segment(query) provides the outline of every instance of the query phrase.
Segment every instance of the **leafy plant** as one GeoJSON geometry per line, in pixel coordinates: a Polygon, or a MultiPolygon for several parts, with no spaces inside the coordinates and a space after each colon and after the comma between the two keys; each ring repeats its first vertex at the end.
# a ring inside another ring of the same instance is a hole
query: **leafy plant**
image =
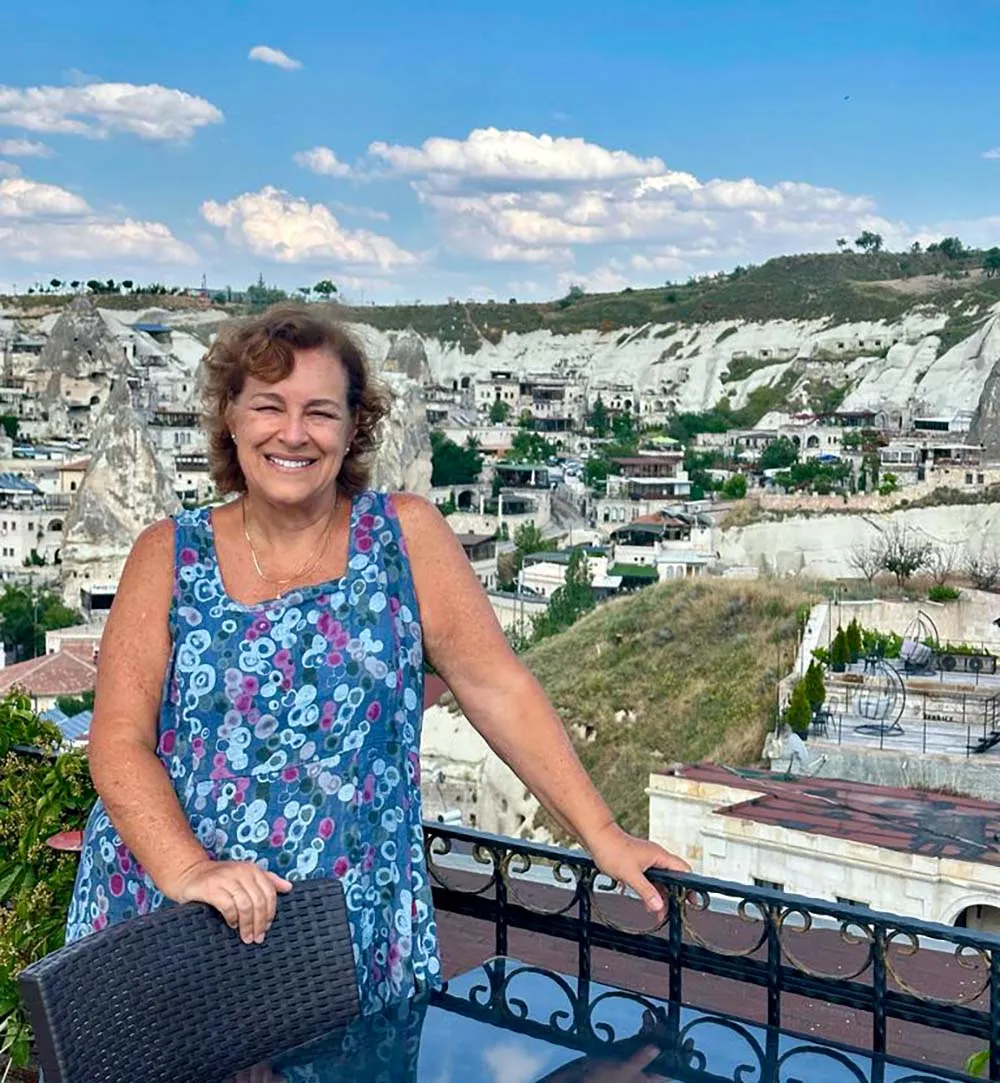
{"type": "Polygon", "coordinates": [[[928,600],[941,603],[956,600],[960,595],[960,590],[947,584],[935,584],[928,592],[928,600]]]}
{"type": "Polygon", "coordinates": [[[800,736],[805,736],[808,732],[812,714],[805,679],[796,682],[789,702],[784,713],[783,720],[792,730],[800,736]]]}
{"type": "Polygon", "coordinates": [[[850,660],[850,649],[845,630],[841,627],[837,631],[831,644],[830,653],[831,663],[835,666],[845,666],[850,660]]]}
{"type": "Polygon", "coordinates": [[[850,659],[851,661],[855,661],[863,654],[863,643],[862,630],[856,619],[852,619],[845,632],[850,659]]]}
{"type": "Polygon", "coordinates": [[[809,666],[803,680],[806,696],[812,712],[815,713],[821,709],[826,699],[826,691],[823,677],[822,666],[814,660],[809,666]]]}
{"type": "Polygon", "coordinates": [[[26,966],[63,945],[64,925],[76,872],[76,855],[52,850],[45,841],[58,832],[83,828],[95,796],[84,755],[76,750],[56,754],[61,738],[58,728],[34,715],[27,696],[14,692],[0,702],[0,1050],[16,1066],[25,1066],[30,1056],[31,1030],[16,988],[16,975],[26,966]]]}

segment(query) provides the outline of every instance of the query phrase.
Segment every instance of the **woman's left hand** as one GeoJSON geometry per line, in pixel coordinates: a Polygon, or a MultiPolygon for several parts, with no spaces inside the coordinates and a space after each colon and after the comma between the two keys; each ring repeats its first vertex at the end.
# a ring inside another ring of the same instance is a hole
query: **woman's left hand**
{"type": "Polygon", "coordinates": [[[629,887],[641,898],[648,911],[653,914],[660,914],[665,906],[661,892],[643,875],[648,868],[656,868],[679,872],[690,872],[690,866],[682,859],[653,842],[635,837],[627,833],[615,823],[610,823],[587,841],[587,847],[595,863],[602,872],[629,887]]]}

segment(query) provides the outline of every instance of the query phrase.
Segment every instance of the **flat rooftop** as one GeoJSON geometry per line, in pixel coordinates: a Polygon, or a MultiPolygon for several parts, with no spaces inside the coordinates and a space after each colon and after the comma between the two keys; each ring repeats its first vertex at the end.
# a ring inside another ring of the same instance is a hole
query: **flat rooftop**
{"type": "Polygon", "coordinates": [[[843,780],[802,778],[787,780],[767,772],[738,771],[711,764],[687,765],[673,773],[676,777],[751,791],[762,795],[716,809],[716,814],[827,836],[911,854],[1000,865],[1000,803],[911,789],[885,787],[843,780]]]}

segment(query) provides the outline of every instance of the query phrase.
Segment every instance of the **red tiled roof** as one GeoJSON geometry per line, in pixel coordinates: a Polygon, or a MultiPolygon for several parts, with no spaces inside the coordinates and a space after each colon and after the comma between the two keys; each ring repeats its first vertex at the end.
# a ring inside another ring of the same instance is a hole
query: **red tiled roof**
{"type": "Polygon", "coordinates": [[[101,633],[90,636],[84,636],[72,638],[60,638],[59,643],[59,651],[72,654],[87,661],[92,661],[94,652],[99,649],[101,641],[101,633]]]}
{"type": "Polygon", "coordinates": [[[5,692],[16,685],[32,696],[54,696],[66,694],[78,694],[94,688],[97,670],[95,665],[72,652],[60,651],[6,667],[0,671],[0,692],[5,692]]]}
{"type": "Polygon", "coordinates": [[[763,793],[763,796],[716,809],[717,814],[837,838],[911,854],[1000,865],[1000,803],[902,788],[894,788],[834,779],[780,779],[762,773],[747,777],[711,763],[683,767],[679,777],[763,793]]]}
{"type": "Polygon", "coordinates": [[[89,457],[83,458],[67,463],[62,463],[59,467],[60,470],[73,471],[85,471],[89,465],[90,461],[89,457]]]}

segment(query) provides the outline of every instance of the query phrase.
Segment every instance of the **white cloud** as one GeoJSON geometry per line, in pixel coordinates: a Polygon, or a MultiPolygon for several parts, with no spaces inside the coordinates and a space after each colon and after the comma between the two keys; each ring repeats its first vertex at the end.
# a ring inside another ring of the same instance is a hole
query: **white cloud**
{"type": "Polygon", "coordinates": [[[386,222],[390,220],[390,216],[388,212],[355,204],[338,201],[329,201],[328,205],[333,209],[342,211],[342,212],[375,221],[381,221],[386,222]]]}
{"type": "Polygon", "coordinates": [[[117,219],[95,213],[85,200],[66,189],[20,177],[0,179],[0,258],[28,262],[58,261],[61,266],[93,260],[127,260],[145,264],[192,264],[198,256],[187,244],[176,239],[164,224],[127,218],[117,219]]]}
{"type": "Polygon", "coordinates": [[[17,177],[21,175],[21,169],[16,163],[0,160],[0,178],[17,177]]]}
{"type": "Polygon", "coordinates": [[[279,67],[287,71],[296,70],[302,68],[301,62],[289,56],[281,50],[263,45],[254,46],[249,52],[248,59],[279,67]]]}
{"type": "Polygon", "coordinates": [[[492,1079],[491,1083],[529,1083],[538,1078],[540,1072],[545,1066],[545,1057],[538,1054],[526,1051],[514,1043],[498,1043],[483,1050],[482,1057],[485,1064],[490,1070],[492,1079]]]}
{"type": "Polygon", "coordinates": [[[149,140],[182,140],[190,137],[198,128],[223,121],[223,113],[207,100],[183,91],[154,84],[143,85],[104,82],[79,86],[61,87],[44,86],[21,88],[0,86],[0,124],[32,131],[103,138],[116,133],[127,132],[149,140]]]}
{"type": "Polygon", "coordinates": [[[188,245],[174,237],[168,228],[160,223],[128,219],[116,221],[91,217],[83,220],[56,223],[43,221],[26,223],[16,227],[6,227],[0,219],[0,249],[4,257],[30,263],[57,262],[63,267],[101,261],[107,266],[112,263],[124,271],[134,270],[134,265],[191,265],[197,263],[199,257],[188,245]]]}
{"type": "Polygon", "coordinates": [[[201,214],[208,223],[224,230],[228,242],[246,247],[256,255],[285,263],[325,262],[347,265],[372,265],[386,270],[415,264],[418,257],[401,248],[391,239],[364,229],[350,230],[343,228],[327,206],[320,203],[314,203],[267,185],[258,192],[242,194],[225,203],[207,201],[202,204],[201,214]]]}
{"type": "Polygon", "coordinates": [[[700,179],[691,173],[668,169],[660,158],[642,158],[582,141],[483,128],[463,140],[429,138],[420,148],[372,144],[368,151],[398,173],[407,173],[420,201],[434,212],[446,247],[459,254],[493,262],[569,265],[580,251],[593,251],[602,257],[601,286],[609,289],[616,280],[624,283],[626,264],[639,273],[684,273],[707,259],[718,265],[768,257],[781,251],[831,249],[837,236],[872,228],[890,239],[904,234],[906,228],[882,218],[870,198],[788,180],[768,186],[752,178],[700,179]],[[612,273],[608,259],[621,258],[612,273]]]}
{"type": "Polygon", "coordinates": [[[41,158],[53,156],[52,150],[44,144],[36,141],[21,139],[0,139],[0,154],[12,157],[37,157],[41,158]]]}
{"type": "Polygon", "coordinates": [[[385,163],[392,171],[405,174],[427,174],[439,180],[459,178],[515,182],[534,181],[595,181],[656,175],[666,170],[660,158],[640,158],[621,150],[610,150],[579,138],[555,137],[546,134],[536,135],[522,130],[474,129],[465,140],[437,137],[429,138],[419,147],[398,146],[380,142],[369,144],[369,154],[385,163]]]}
{"type": "Polygon", "coordinates": [[[338,177],[345,177],[350,176],[352,171],[350,166],[340,161],[330,148],[323,146],[318,146],[306,151],[298,152],[293,155],[293,162],[317,174],[338,177]]]}
{"type": "Polygon", "coordinates": [[[0,181],[0,219],[56,217],[69,215],[76,216],[86,214],[91,210],[85,200],[58,186],[37,182],[21,177],[14,177],[0,181]]]}
{"type": "Polygon", "coordinates": [[[982,157],[989,160],[1000,160],[1000,146],[998,146],[983,152],[982,157]]]}

